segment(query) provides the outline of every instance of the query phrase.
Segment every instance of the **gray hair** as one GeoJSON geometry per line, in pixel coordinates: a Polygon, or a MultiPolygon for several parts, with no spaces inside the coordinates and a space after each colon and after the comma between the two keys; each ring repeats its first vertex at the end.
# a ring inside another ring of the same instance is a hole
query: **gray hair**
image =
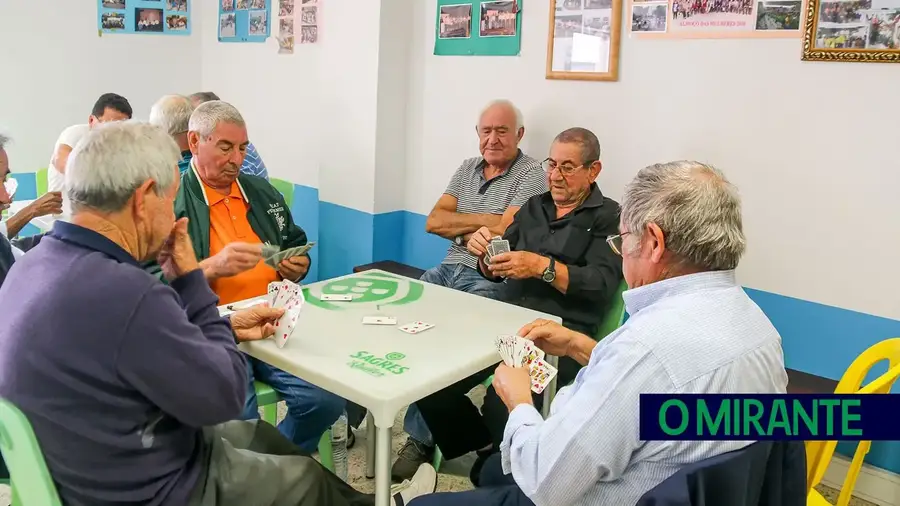
{"type": "Polygon", "coordinates": [[[582,163],[586,166],[600,160],[601,149],[599,141],[595,134],[587,129],[579,127],[574,127],[566,130],[557,135],[554,141],[555,143],[572,144],[580,144],[582,153],[582,163]]]}
{"type": "MultiPolygon", "coordinates": [[[[502,107],[510,109],[514,114],[516,122],[515,129],[517,131],[524,127],[524,120],[523,115],[519,108],[514,105],[511,101],[503,99],[498,99],[490,102],[482,109],[479,115],[479,124],[481,119],[487,111],[495,107],[502,107]]],[[[476,130],[480,125],[476,124],[476,130]]]]}
{"type": "Polygon", "coordinates": [[[161,194],[170,189],[177,179],[177,164],[181,157],[180,151],[173,138],[157,126],[135,121],[105,123],[92,128],[71,152],[66,165],[65,177],[68,197],[75,212],[88,209],[106,212],[116,212],[124,208],[138,187],[148,180],[155,181],[157,194],[161,194]]]}
{"type": "Polygon", "coordinates": [[[11,140],[11,138],[7,135],[0,133],[0,150],[4,150],[6,146],[11,140]]]}
{"type": "Polygon", "coordinates": [[[244,119],[236,108],[227,102],[221,101],[210,101],[200,105],[195,109],[190,118],[189,125],[189,131],[196,132],[203,138],[209,137],[214,131],[219,123],[229,123],[244,127],[246,126],[244,119]]]}
{"type": "Polygon", "coordinates": [[[191,95],[190,99],[197,102],[200,104],[211,101],[217,101],[221,100],[215,93],[211,92],[198,92],[191,95]]]}
{"type": "Polygon", "coordinates": [[[626,187],[622,205],[622,223],[626,230],[640,239],[649,223],[658,225],[665,234],[666,249],[672,251],[680,261],[688,266],[708,270],[728,270],[736,268],[747,244],[742,229],[741,203],[737,190],[717,168],[696,161],[676,161],[645,167],[626,187]]]}
{"type": "Polygon", "coordinates": [[[194,108],[189,98],[179,95],[168,95],[159,99],[151,108],[149,119],[150,124],[157,126],[166,130],[172,137],[187,132],[190,118],[194,108]]]}

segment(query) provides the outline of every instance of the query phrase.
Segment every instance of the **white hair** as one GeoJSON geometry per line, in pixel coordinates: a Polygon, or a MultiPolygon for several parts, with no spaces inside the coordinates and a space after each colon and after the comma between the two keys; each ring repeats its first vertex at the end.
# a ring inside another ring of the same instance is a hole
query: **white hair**
{"type": "Polygon", "coordinates": [[[11,140],[11,138],[7,135],[0,133],[0,150],[4,150],[6,146],[11,140]]]}
{"type": "Polygon", "coordinates": [[[655,223],[664,232],[666,249],[672,251],[680,261],[688,266],[708,270],[728,270],[736,268],[747,244],[742,229],[741,201],[736,189],[719,170],[709,165],[693,161],[676,161],[645,167],[626,187],[622,205],[622,223],[626,230],[640,239],[649,223],[655,223]]]}
{"type": "Polygon", "coordinates": [[[165,130],[172,136],[188,132],[190,118],[194,109],[192,104],[189,98],[181,95],[166,95],[158,100],[151,108],[149,119],[150,124],[157,126],[165,130]]]}
{"type": "MultiPolygon", "coordinates": [[[[510,109],[514,113],[516,122],[515,129],[517,131],[524,127],[524,120],[523,115],[519,108],[514,105],[511,101],[504,99],[498,99],[492,101],[483,108],[478,118],[479,123],[487,111],[495,107],[502,107],[510,109]]],[[[480,125],[476,124],[476,130],[480,125]]]]}
{"type": "Polygon", "coordinates": [[[189,131],[198,133],[201,137],[205,138],[211,135],[219,123],[229,123],[244,127],[246,126],[244,119],[236,108],[230,104],[226,102],[218,100],[204,102],[195,109],[190,118],[189,125],[189,131]]]}
{"type": "Polygon", "coordinates": [[[155,180],[157,193],[161,194],[170,189],[177,179],[177,164],[181,157],[180,151],[174,140],[163,130],[150,124],[134,121],[104,123],[92,128],[71,152],[66,165],[65,176],[68,197],[74,210],[91,209],[106,212],[120,211],[127,203],[137,188],[148,180],[155,180]]]}

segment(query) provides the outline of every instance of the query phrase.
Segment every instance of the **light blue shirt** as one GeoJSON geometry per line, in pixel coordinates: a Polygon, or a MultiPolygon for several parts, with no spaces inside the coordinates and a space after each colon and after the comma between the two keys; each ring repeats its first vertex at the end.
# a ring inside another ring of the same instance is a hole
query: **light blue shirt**
{"type": "Polygon", "coordinates": [[[247,174],[261,177],[268,180],[269,179],[266,167],[261,157],[253,144],[249,143],[247,146],[244,160],[241,168],[241,172],[247,174]]]}
{"type": "Polygon", "coordinates": [[[572,385],[558,391],[546,422],[531,405],[520,405],[510,413],[501,447],[504,472],[511,473],[523,492],[538,506],[610,505],[633,506],[642,495],[686,465],[749,445],[751,441],[640,441],[639,436],[639,393],[785,393],[787,381],[780,336],[769,320],[736,282],[733,270],[680,276],[627,291],[623,295],[630,318],[594,348],[588,365],[581,370],[572,385]]]}

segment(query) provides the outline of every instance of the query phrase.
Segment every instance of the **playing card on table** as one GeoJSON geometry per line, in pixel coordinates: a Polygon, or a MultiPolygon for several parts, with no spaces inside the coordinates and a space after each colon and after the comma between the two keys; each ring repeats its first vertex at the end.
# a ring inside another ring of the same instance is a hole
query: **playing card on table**
{"type": "Polygon", "coordinates": [[[361,322],[365,325],[396,325],[397,321],[397,317],[383,316],[364,316],[361,322]]]}
{"type": "Polygon", "coordinates": [[[435,325],[419,321],[418,321],[412,323],[406,324],[399,328],[402,331],[409,334],[417,334],[434,327],[435,325]]]}
{"type": "Polygon", "coordinates": [[[557,374],[557,369],[548,363],[544,359],[540,358],[532,362],[530,368],[530,372],[532,391],[540,395],[557,374]]]}

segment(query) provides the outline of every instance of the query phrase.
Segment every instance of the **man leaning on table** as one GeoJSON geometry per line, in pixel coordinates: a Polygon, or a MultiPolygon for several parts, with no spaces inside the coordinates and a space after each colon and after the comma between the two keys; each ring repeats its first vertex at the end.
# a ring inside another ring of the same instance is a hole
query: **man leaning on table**
{"type": "MultiPolygon", "coordinates": [[[[604,195],[595,182],[602,168],[599,141],[591,131],[583,128],[570,128],[559,134],[551,144],[549,156],[543,163],[549,191],[530,198],[520,209],[503,235],[512,251],[495,255],[488,266],[485,262],[485,250],[494,233],[483,227],[473,234],[468,244],[469,251],[478,261],[481,274],[494,283],[506,282],[500,298],[507,302],[561,317],[564,326],[593,336],[622,280],[622,261],[605,243],[606,236],[616,234],[619,217],[619,204],[604,195]]],[[[471,471],[472,481],[476,483],[485,460],[499,449],[508,412],[494,390],[489,388],[480,411],[472,403],[467,393],[490,376],[494,368],[488,368],[415,403],[433,437],[434,443],[449,460],[475,450],[479,454],[471,471]]],[[[411,434],[407,445],[415,446],[400,452],[393,471],[397,479],[409,478],[434,449],[411,434]]],[[[562,356],[559,362],[558,382],[564,386],[573,380],[582,366],[575,361],[562,356]]],[[[540,405],[543,396],[535,395],[535,403],[540,405]]]]}
{"type": "Polygon", "coordinates": [[[586,366],[571,386],[559,390],[546,421],[533,406],[528,369],[498,366],[492,384],[510,412],[499,454],[485,465],[483,480],[493,475],[490,486],[465,493],[432,496],[412,502],[414,506],[559,504],[572,506],[635,505],[642,495],[687,465],[749,445],[750,441],[641,441],[639,431],[639,394],[644,393],[681,394],[784,394],[787,383],[780,337],[772,324],[736,281],[734,271],[745,248],[739,196],[720,171],[698,162],[685,161],[654,165],[641,170],[625,191],[618,234],[609,238],[610,246],[623,257],[624,276],[630,289],[623,294],[630,319],[598,344],[587,335],[544,320],[535,321],[518,332],[549,354],[571,357],[586,366]]]}
{"type": "MultiPolygon", "coordinates": [[[[71,223],[56,222],[51,233],[21,261],[0,290],[0,305],[6,309],[0,332],[0,396],[15,404],[31,422],[62,503],[72,506],[152,505],[165,506],[372,505],[375,498],[355,491],[263,421],[232,421],[243,409],[247,377],[245,358],[235,343],[270,337],[283,310],[258,306],[238,312],[225,319],[219,316],[217,301],[194,254],[185,217],[176,221],[172,203],[179,188],[177,147],[164,131],[148,124],[121,123],[93,129],[72,152],[66,180],[74,211],[71,223]],[[156,257],[169,285],[163,284],[142,269],[139,263],[156,257]]],[[[436,474],[426,466],[394,499],[397,506],[434,489],[436,474]]]]}
{"type": "MultiPolygon", "coordinates": [[[[189,145],[193,155],[189,169],[183,173],[175,202],[176,217],[189,219],[188,229],[200,266],[222,305],[266,295],[268,283],[282,279],[299,282],[307,275],[311,259],[306,255],[286,258],[274,270],[262,261],[262,243],[277,245],[284,249],[307,244],[306,234],[294,221],[281,193],[263,178],[240,173],[240,169],[248,142],[246,125],[239,111],[227,102],[211,101],[202,104],[194,110],[189,123],[189,145]]],[[[254,358],[248,357],[248,390],[244,419],[258,418],[258,408],[253,382],[254,378],[267,384],[277,391],[288,407],[288,415],[279,425],[281,432],[304,450],[313,451],[322,435],[344,411],[345,400],[254,358]]]]}

